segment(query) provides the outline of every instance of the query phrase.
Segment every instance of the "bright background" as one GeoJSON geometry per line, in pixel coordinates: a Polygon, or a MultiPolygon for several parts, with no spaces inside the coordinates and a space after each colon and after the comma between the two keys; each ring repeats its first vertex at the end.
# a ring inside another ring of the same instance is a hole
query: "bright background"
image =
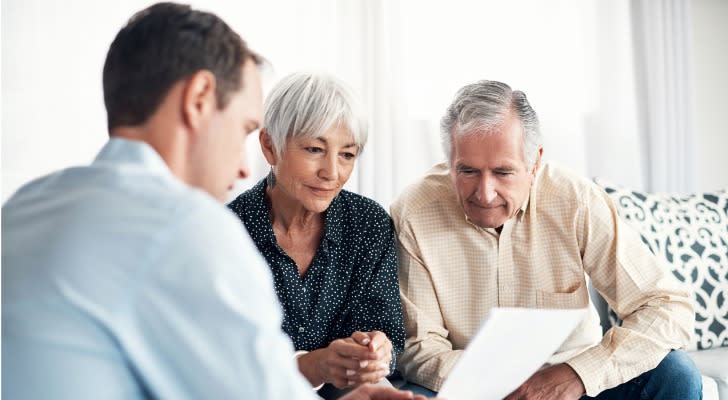
{"type": "MultiPolygon", "coordinates": [[[[364,99],[371,121],[370,141],[347,187],[388,206],[398,193],[442,157],[437,128],[439,119],[458,87],[482,79],[501,80],[526,93],[541,119],[546,157],[588,177],[597,176],[638,189],[675,192],[704,191],[728,188],[728,133],[724,119],[728,104],[728,0],[515,0],[509,1],[337,0],[211,1],[192,1],[193,6],[218,13],[256,50],[270,60],[274,68],[266,80],[267,89],[285,74],[302,69],[323,69],[347,80],[364,99]]],[[[153,2],[137,0],[3,0],[2,5],[2,202],[27,181],[60,168],[89,163],[107,139],[101,81],[102,65],[110,42],[128,18],[153,2]]],[[[250,186],[267,172],[256,139],[250,138],[249,149],[253,161],[253,176],[236,187],[237,192],[250,186]]]]}

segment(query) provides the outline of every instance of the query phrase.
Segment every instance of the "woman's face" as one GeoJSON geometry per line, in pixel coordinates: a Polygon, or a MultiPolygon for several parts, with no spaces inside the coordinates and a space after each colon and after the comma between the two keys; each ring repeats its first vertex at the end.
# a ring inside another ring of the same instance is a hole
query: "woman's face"
{"type": "Polygon", "coordinates": [[[308,211],[322,213],[328,208],[332,200],[336,197],[350,177],[358,152],[358,147],[347,129],[339,127],[333,127],[322,136],[315,139],[292,138],[286,143],[280,158],[274,156],[273,165],[276,178],[276,190],[286,197],[299,203],[308,211]]]}

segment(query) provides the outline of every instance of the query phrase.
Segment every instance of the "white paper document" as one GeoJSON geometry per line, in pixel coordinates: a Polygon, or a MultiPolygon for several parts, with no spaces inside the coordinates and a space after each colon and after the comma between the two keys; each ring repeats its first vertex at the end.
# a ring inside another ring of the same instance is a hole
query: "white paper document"
{"type": "Polygon", "coordinates": [[[544,364],[561,345],[587,313],[587,309],[554,310],[550,309],[507,308],[493,308],[488,317],[463,353],[439,392],[438,396],[451,400],[500,400],[517,388],[544,364]]]}

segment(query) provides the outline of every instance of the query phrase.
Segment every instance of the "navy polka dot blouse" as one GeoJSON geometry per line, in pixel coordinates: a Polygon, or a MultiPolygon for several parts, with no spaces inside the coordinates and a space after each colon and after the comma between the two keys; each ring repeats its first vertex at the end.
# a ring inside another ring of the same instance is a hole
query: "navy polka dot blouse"
{"type": "Polygon", "coordinates": [[[301,277],[295,263],[276,242],[269,215],[269,204],[265,195],[266,179],[239,196],[227,206],[240,217],[259,250],[267,261],[273,273],[275,289],[283,308],[283,329],[292,340],[296,349],[310,351],[325,347],[333,340],[350,336],[355,331],[383,331],[393,344],[393,358],[402,351],[405,337],[398,285],[394,228],[392,220],[383,208],[374,201],[343,189],[325,212],[325,226],[322,240],[306,273],[301,277]]]}

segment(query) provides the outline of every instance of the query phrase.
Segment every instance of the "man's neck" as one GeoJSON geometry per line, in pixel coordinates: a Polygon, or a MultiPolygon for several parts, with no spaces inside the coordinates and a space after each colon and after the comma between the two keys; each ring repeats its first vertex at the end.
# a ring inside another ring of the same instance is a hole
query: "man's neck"
{"type": "Polygon", "coordinates": [[[166,130],[161,130],[147,124],[137,126],[124,126],[115,128],[109,133],[112,138],[121,138],[146,143],[158,153],[170,170],[176,177],[185,182],[190,183],[188,177],[188,155],[185,141],[181,140],[175,136],[177,132],[166,130]]]}

